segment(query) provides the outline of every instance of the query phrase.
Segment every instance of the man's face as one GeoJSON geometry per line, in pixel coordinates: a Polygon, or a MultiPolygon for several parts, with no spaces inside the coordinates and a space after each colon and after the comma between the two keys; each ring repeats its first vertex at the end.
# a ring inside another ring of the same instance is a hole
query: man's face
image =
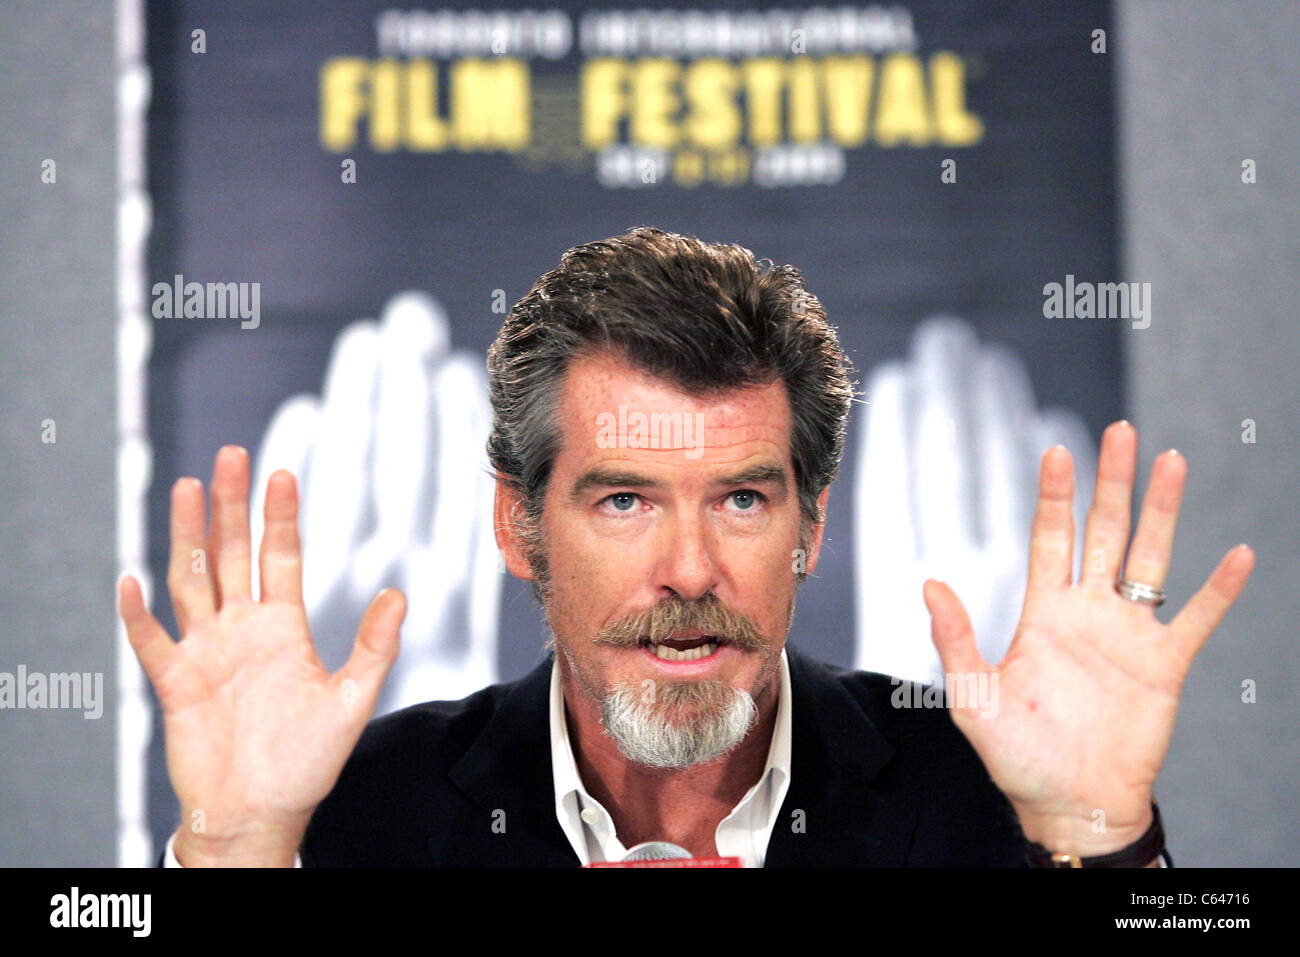
{"type": "Polygon", "coordinates": [[[588,697],[628,757],[659,766],[687,766],[714,758],[742,739],[754,715],[744,696],[761,706],[776,692],[773,680],[794,609],[796,548],[804,547],[809,571],[815,564],[822,526],[801,542],[799,504],[790,449],[791,416],[785,386],[779,381],[697,400],[610,354],[582,357],[570,365],[558,411],[562,442],[554,463],[541,518],[541,547],[549,580],[543,593],[549,623],[576,689],[588,697]],[[630,735],[652,741],[649,752],[622,739],[630,735]]]}

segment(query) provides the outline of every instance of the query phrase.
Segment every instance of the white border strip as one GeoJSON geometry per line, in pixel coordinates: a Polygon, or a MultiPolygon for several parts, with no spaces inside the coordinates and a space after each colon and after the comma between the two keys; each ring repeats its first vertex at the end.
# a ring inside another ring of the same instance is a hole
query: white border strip
{"type": "MultiPolygon", "coordinates": [[[[152,451],[149,443],[146,398],[147,364],[152,346],[152,328],[147,305],[147,242],[151,226],[151,209],[146,180],[146,112],[150,97],[150,74],[145,59],[145,20],[142,0],[116,0],[117,222],[117,376],[117,575],[131,574],[141,582],[146,603],[151,606],[153,589],[148,567],[147,498],[152,471],[152,451]]],[[[152,865],[153,849],[147,821],[147,783],[148,753],[153,727],[153,712],[146,679],[118,618],[116,632],[117,696],[116,728],[117,864],[126,868],[152,865]]]]}

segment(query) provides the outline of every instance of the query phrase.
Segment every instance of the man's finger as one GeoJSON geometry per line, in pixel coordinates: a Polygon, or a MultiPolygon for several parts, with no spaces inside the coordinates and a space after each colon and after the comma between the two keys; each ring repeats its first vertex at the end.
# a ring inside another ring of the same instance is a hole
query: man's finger
{"type": "Polygon", "coordinates": [[[1098,462],[1096,491],[1087,519],[1081,578],[1113,585],[1122,567],[1131,527],[1131,499],[1136,466],[1137,433],[1132,425],[1125,421],[1111,423],[1103,435],[1098,462]]]}
{"type": "Polygon", "coordinates": [[[385,678],[397,656],[400,643],[400,627],[405,616],[407,604],[403,593],[396,589],[384,589],[370,604],[361,622],[351,655],[335,677],[341,682],[354,681],[359,696],[373,705],[385,678]]]}
{"type": "MultiPolygon", "coordinates": [[[[297,395],[282,403],[271,419],[254,460],[256,464],[252,479],[253,498],[250,507],[251,541],[260,544],[265,532],[265,501],[271,475],[283,468],[294,476],[300,516],[308,482],[308,468],[319,416],[319,400],[311,396],[297,395]]],[[[254,569],[258,579],[253,583],[252,594],[260,594],[260,567],[254,569]]]]}
{"type": "Polygon", "coordinates": [[[219,450],[214,468],[211,491],[212,515],[210,534],[210,550],[216,573],[216,591],[219,604],[234,600],[248,600],[250,596],[251,545],[248,516],[250,463],[247,451],[239,446],[226,446],[219,450]]]}
{"type": "Polygon", "coordinates": [[[931,617],[932,637],[946,674],[976,674],[993,670],[979,652],[969,616],[960,600],[947,584],[930,578],[923,586],[923,596],[931,617]]]}
{"type": "Polygon", "coordinates": [[[302,604],[302,559],[298,525],[298,495],[294,476],[286,470],[277,470],[268,479],[264,510],[264,528],[259,557],[261,596],[263,600],[302,604]]]}
{"type": "Polygon", "coordinates": [[[128,639],[150,681],[157,687],[159,679],[176,652],[174,643],[166,631],[151,613],[144,601],[141,586],[133,576],[125,575],[118,583],[118,609],[125,625],[128,639]]]}
{"type": "Polygon", "coordinates": [[[167,578],[167,583],[181,636],[187,633],[192,623],[210,617],[215,611],[215,594],[206,539],[206,520],[203,486],[197,479],[186,477],[177,481],[172,488],[170,524],[171,548],[167,578]]]}
{"type": "Polygon", "coordinates": [[[1135,533],[1125,566],[1124,577],[1134,582],[1162,588],[1165,582],[1171,558],[1173,541],[1187,470],[1186,460],[1174,449],[1161,454],[1155,461],[1135,533]]]}
{"type": "Polygon", "coordinates": [[[1038,501],[1031,535],[1028,580],[1028,590],[1071,584],[1074,535],[1073,504],[1074,480],[1072,459],[1067,449],[1058,445],[1046,450],[1040,466],[1038,501]]]}
{"type": "Polygon", "coordinates": [[[1196,655],[1208,637],[1218,626],[1226,613],[1242,592],[1255,564],[1255,555],[1248,545],[1243,544],[1235,547],[1226,554],[1205,584],[1184,606],[1170,623],[1170,634],[1189,659],[1196,655]]]}

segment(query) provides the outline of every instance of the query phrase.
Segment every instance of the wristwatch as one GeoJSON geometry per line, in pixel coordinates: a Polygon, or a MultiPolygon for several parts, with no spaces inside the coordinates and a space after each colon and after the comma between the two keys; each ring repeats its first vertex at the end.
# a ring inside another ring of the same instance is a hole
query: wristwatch
{"type": "Polygon", "coordinates": [[[1165,837],[1157,804],[1152,802],[1153,820],[1147,831],[1135,843],[1112,853],[1091,857],[1084,857],[1072,854],[1054,853],[1036,842],[1028,842],[1027,862],[1030,867],[1047,868],[1144,868],[1158,857],[1162,857],[1166,867],[1173,867],[1173,861],[1165,847],[1165,837]]]}

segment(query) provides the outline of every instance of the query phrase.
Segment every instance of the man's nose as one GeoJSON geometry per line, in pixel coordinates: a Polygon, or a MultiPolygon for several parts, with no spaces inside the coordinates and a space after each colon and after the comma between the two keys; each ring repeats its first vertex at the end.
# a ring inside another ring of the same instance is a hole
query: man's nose
{"type": "Polygon", "coordinates": [[[656,588],[668,587],[685,601],[695,601],[716,588],[719,582],[719,568],[715,552],[716,546],[706,522],[693,514],[664,524],[661,559],[658,564],[654,584],[656,588]]]}

